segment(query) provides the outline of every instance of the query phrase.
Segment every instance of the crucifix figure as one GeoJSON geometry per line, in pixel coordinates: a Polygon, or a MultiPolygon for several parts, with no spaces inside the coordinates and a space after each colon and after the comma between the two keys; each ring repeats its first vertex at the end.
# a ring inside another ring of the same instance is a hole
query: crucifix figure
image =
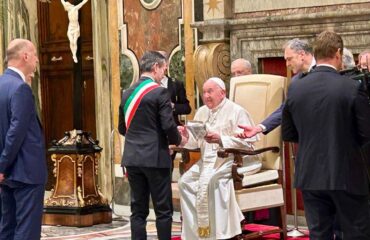
{"type": "Polygon", "coordinates": [[[67,1],[63,0],[61,0],[61,2],[64,8],[68,13],[69,24],[68,27],[67,35],[70,42],[70,47],[73,57],[74,62],[76,63],[78,62],[76,54],[77,50],[77,41],[80,35],[80,28],[78,20],[78,13],[79,9],[89,0],[84,0],[79,3],[80,4],[74,5],[67,1]]]}

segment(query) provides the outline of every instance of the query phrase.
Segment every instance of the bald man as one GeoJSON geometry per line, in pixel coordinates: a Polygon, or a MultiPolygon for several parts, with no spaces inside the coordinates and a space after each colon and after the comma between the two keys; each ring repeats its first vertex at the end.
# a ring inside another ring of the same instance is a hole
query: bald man
{"type": "Polygon", "coordinates": [[[241,58],[234,60],[231,64],[231,76],[234,77],[248,75],[252,74],[252,69],[251,64],[248,60],[241,58]]]}
{"type": "Polygon", "coordinates": [[[369,50],[365,50],[359,54],[358,58],[359,62],[360,69],[365,69],[369,70],[370,68],[370,50],[368,49],[369,50]]]}
{"type": "Polygon", "coordinates": [[[11,41],[6,51],[6,56],[8,63],[8,67],[4,73],[0,78],[0,178],[2,211],[2,219],[0,227],[0,240],[19,239],[33,240],[40,239],[41,229],[41,223],[43,208],[44,188],[47,178],[47,172],[45,156],[45,149],[42,130],[40,123],[37,116],[31,88],[27,82],[27,76],[31,76],[35,70],[38,63],[38,59],[36,49],[32,42],[24,39],[16,39],[11,41]]]}

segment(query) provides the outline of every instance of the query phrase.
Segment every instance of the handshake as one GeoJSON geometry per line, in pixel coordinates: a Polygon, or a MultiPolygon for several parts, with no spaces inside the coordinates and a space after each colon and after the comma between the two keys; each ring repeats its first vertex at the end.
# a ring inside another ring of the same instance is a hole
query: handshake
{"type": "Polygon", "coordinates": [[[183,146],[187,143],[189,138],[189,134],[185,126],[178,126],[177,128],[182,137],[181,141],[182,142],[178,145],[182,147],[183,146]]]}

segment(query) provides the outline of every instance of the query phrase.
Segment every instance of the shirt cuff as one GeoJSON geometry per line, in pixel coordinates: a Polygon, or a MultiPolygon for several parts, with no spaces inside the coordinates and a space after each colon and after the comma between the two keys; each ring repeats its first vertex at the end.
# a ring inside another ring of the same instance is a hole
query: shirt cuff
{"type": "Polygon", "coordinates": [[[262,124],[258,124],[258,126],[262,129],[262,133],[266,131],[266,126],[265,126],[262,124]]]}

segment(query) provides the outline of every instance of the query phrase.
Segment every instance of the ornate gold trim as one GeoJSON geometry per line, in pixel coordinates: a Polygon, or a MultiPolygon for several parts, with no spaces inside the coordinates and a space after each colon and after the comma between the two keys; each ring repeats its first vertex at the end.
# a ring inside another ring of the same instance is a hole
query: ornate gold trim
{"type": "MultiPolygon", "coordinates": [[[[93,197],[94,197],[98,196],[96,184],[95,177],[96,174],[97,176],[96,165],[97,159],[92,157],[91,155],[85,155],[82,161],[83,162],[82,167],[83,172],[86,173],[85,169],[85,165],[88,160],[91,162],[93,169],[93,180],[92,178],[94,189],[94,193],[92,194],[85,194],[85,188],[83,188],[83,190],[82,194],[84,198],[93,197]]],[[[83,176],[82,178],[82,183],[84,187],[85,185],[85,180],[83,176]]]]}
{"type": "Polygon", "coordinates": [[[210,226],[206,226],[208,227],[198,227],[198,234],[200,238],[205,238],[210,236],[210,226]]]}
{"type": "Polygon", "coordinates": [[[91,154],[73,154],[69,155],[65,154],[52,154],[51,158],[54,163],[54,174],[56,177],[56,181],[55,188],[51,190],[51,194],[49,198],[44,201],[45,206],[54,207],[54,206],[63,207],[82,207],[96,205],[108,205],[108,201],[100,191],[99,187],[96,183],[98,175],[100,153],[95,153],[91,154]],[[69,186],[74,190],[69,195],[59,193],[58,189],[60,182],[60,174],[62,174],[60,165],[64,162],[71,165],[68,169],[72,171],[73,177],[73,186],[69,186]],[[86,181],[85,177],[86,171],[89,171],[89,177],[91,174],[93,178],[91,184],[85,185],[86,181]],[[91,193],[86,193],[85,187],[89,187],[91,189],[91,193]],[[89,165],[87,170],[85,164],[89,165]]]}

